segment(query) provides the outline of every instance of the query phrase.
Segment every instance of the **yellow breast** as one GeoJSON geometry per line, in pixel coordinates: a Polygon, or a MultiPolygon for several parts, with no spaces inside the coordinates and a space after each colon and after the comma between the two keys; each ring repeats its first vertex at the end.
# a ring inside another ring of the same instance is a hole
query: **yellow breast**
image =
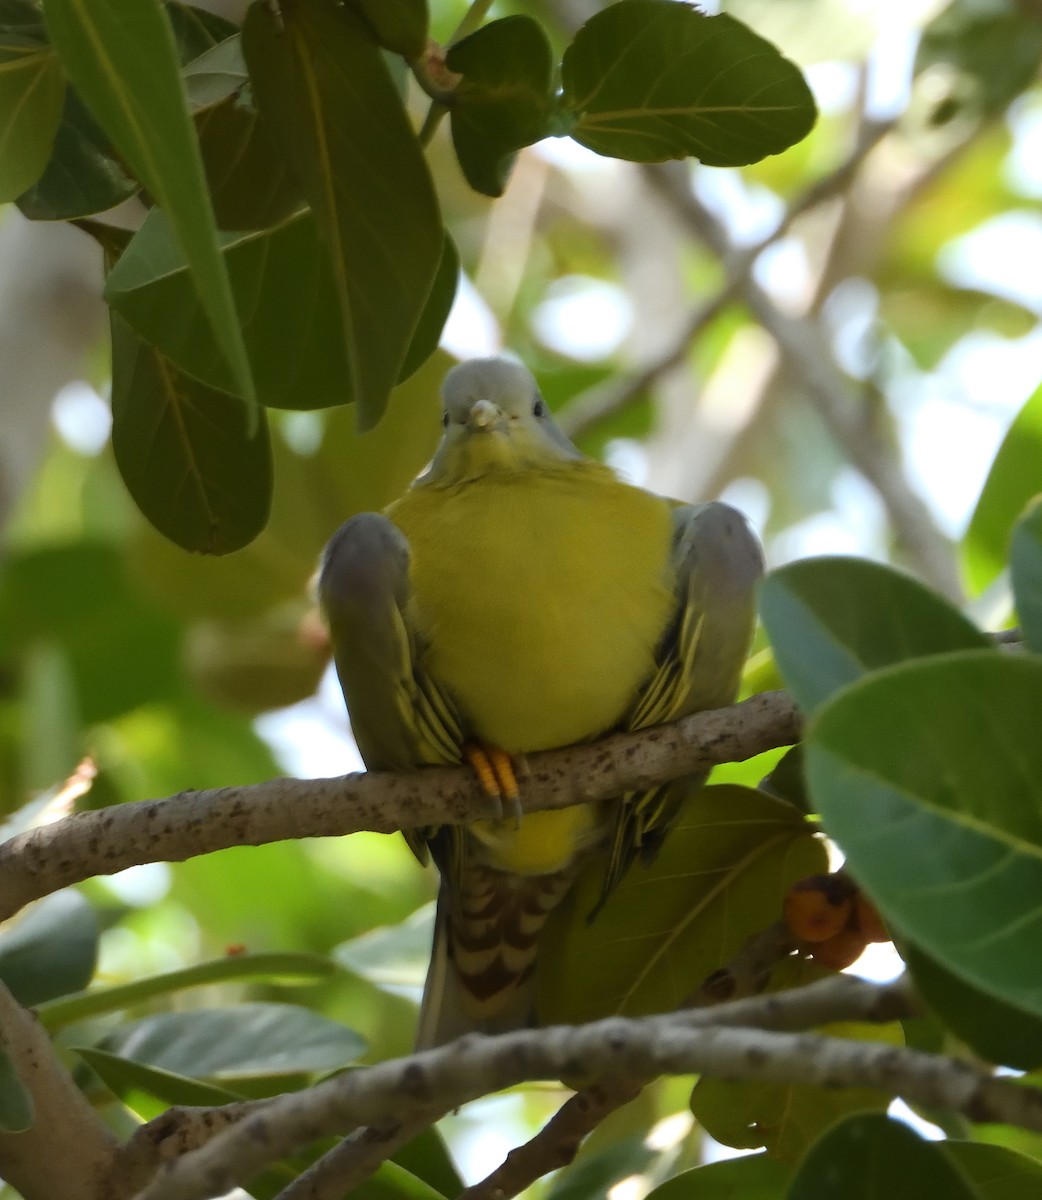
{"type": "Polygon", "coordinates": [[[455,696],[471,735],[514,754],[584,741],[619,722],[652,670],[654,650],[671,612],[671,581],[669,576],[670,514],[667,502],[623,483],[599,463],[574,462],[543,471],[495,474],[452,487],[416,487],[387,511],[409,540],[412,554],[413,619],[430,648],[431,673],[455,696]]]}

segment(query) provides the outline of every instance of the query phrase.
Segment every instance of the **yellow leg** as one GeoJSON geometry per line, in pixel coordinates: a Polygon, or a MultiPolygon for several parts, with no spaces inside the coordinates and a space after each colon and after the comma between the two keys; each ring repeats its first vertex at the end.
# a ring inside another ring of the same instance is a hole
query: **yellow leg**
{"type": "Polygon", "coordinates": [[[483,790],[492,798],[498,801],[506,800],[515,818],[520,822],[520,790],[511,756],[499,748],[475,743],[468,743],[463,750],[464,757],[474,771],[483,790]]]}

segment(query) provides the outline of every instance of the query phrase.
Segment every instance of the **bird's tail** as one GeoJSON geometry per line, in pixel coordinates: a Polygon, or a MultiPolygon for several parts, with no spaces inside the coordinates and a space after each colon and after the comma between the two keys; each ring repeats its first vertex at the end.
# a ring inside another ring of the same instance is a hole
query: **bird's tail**
{"type": "Polygon", "coordinates": [[[552,874],[518,875],[483,866],[469,866],[456,888],[443,880],[439,894],[431,960],[424,991],[417,1034],[417,1049],[440,1045],[468,1032],[498,1033],[529,1026],[535,1023],[535,977],[539,936],[548,917],[570,888],[576,873],[572,866],[552,874]]]}

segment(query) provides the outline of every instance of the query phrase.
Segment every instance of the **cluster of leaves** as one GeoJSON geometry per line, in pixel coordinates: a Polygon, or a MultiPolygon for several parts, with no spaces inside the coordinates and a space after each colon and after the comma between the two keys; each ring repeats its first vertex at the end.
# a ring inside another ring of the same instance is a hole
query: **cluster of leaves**
{"type": "MultiPolygon", "coordinates": [[[[313,409],[354,401],[362,430],[378,423],[392,389],[432,354],[455,294],[458,260],[440,213],[434,183],[403,100],[406,63],[430,85],[425,3],[304,0],[252,4],[243,28],[174,0],[131,0],[113,9],[60,0],[4,0],[0,7],[0,52],[5,63],[0,118],[5,153],[0,195],[34,219],[76,220],[102,242],[111,266],[105,293],[112,311],[114,452],[126,484],[147,518],[185,549],[222,554],[248,543],[266,523],[272,487],[271,451],[263,408],[313,409]],[[137,193],[152,209],[135,235],[93,219],[137,193]]],[[[569,135],[600,153],[643,162],[694,155],[716,164],[746,163],[780,151],[806,135],[816,113],[801,72],[744,24],[665,0],[621,0],[580,29],[556,72],[548,37],[536,20],[520,16],[493,21],[450,46],[445,65],[458,84],[437,93],[437,111],[451,110],[453,138],[466,177],[479,192],[500,194],[516,150],[550,134],[569,135]]]]}

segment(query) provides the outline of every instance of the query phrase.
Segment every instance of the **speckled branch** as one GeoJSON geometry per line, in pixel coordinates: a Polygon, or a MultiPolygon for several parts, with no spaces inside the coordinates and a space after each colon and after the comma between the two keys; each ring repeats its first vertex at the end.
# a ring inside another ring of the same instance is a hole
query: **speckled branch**
{"type": "MultiPolygon", "coordinates": [[[[196,791],[76,814],[17,836],[0,845],[0,920],[8,917],[30,901],[82,880],[152,861],[178,861],[230,847],[306,837],[337,836],[365,830],[385,833],[437,823],[459,823],[489,816],[489,803],[468,768],[430,768],[405,774],[358,774],[318,780],[277,779],[256,785],[196,791]]],[[[692,715],[674,724],[625,735],[613,735],[594,743],[531,755],[522,806],[531,811],[611,798],[627,790],[643,788],[725,762],[744,760],[768,749],[791,744],[800,736],[800,717],[794,702],[783,692],[767,692],[732,707],[692,715]]]]}

